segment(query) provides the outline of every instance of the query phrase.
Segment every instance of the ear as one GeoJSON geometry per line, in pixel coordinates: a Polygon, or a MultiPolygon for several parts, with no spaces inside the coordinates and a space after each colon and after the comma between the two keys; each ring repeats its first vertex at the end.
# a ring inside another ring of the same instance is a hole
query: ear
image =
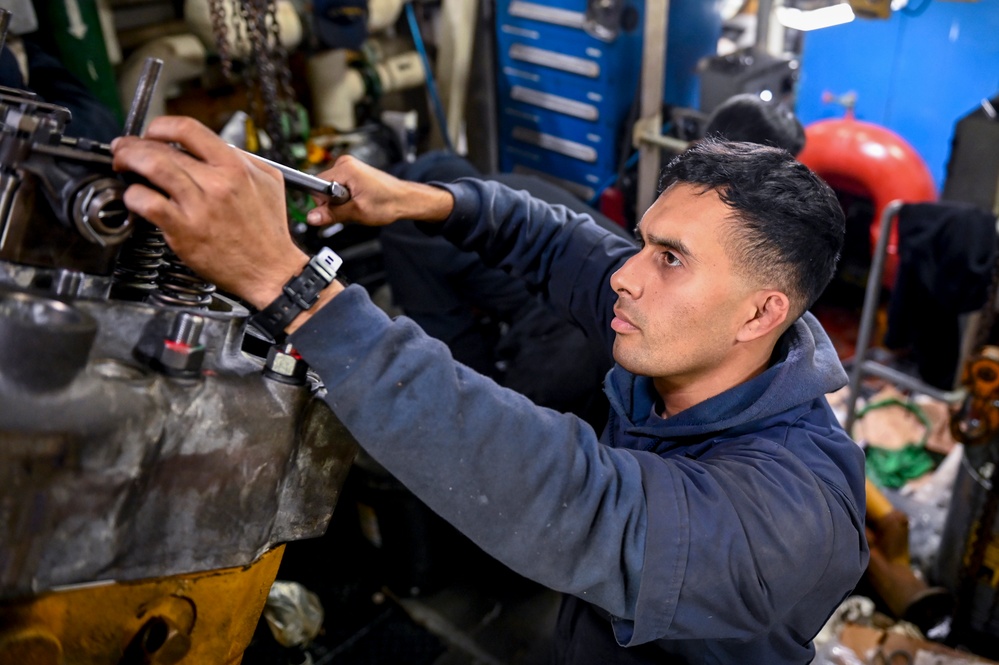
{"type": "Polygon", "coordinates": [[[775,290],[757,291],[750,303],[752,307],[751,317],[747,319],[737,333],[736,340],[742,342],[748,342],[762,337],[775,330],[781,329],[788,317],[790,308],[789,298],[784,293],[775,290]]]}

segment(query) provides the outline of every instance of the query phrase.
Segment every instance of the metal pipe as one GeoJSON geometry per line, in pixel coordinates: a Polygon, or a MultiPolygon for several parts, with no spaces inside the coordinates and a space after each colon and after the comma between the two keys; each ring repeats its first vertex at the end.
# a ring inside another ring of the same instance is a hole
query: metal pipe
{"type": "MultiPolygon", "coordinates": [[[[662,104],[668,41],[668,30],[669,0],[647,0],[643,43],[640,100],[640,122],[647,127],[654,127],[658,131],[662,126],[662,104]]],[[[656,197],[661,163],[661,157],[658,147],[645,140],[637,141],[639,153],[636,210],[640,216],[651,206],[656,197]]]]}
{"type": "Polygon", "coordinates": [[[894,200],[886,205],[880,221],[878,241],[873,254],[872,262],[868,277],[852,368],[849,377],[849,394],[845,427],[848,436],[856,419],[856,404],[861,380],[865,372],[870,372],[870,368],[865,367],[865,357],[869,346],[879,299],[881,281],[889,235],[890,223],[904,204],[901,200],[894,200]]]}
{"type": "Polygon", "coordinates": [[[645,133],[639,136],[639,141],[664,149],[677,153],[684,152],[691,144],[690,142],[670,136],[659,134],[649,133],[645,133]]]}
{"type": "Polygon", "coordinates": [[[135,90],[124,127],[123,136],[140,136],[144,126],[152,98],[155,91],[158,79],[163,67],[163,60],[150,57],[145,60],[144,66],[135,90]]]}
{"type": "Polygon", "coordinates": [[[772,12],[773,0],[758,0],[757,21],[755,45],[758,51],[768,52],[768,45],[770,25],[770,21],[772,12]]]}

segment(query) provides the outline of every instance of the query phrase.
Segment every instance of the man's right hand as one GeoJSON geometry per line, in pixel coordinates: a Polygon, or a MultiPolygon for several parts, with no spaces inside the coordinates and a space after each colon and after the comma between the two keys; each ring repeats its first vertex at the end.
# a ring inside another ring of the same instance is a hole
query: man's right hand
{"type": "Polygon", "coordinates": [[[321,205],[309,212],[307,220],[311,225],[326,225],[339,222],[354,222],[369,226],[382,226],[404,219],[431,222],[442,222],[449,216],[454,206],[453,196],[446,190],[423,184],[398,179],[351,156],[342,156],[336,160],[330,169],[320,174],[321,178],[339,183],[350,191],[351,198],[347,203],[339,205],[321,205]]]}

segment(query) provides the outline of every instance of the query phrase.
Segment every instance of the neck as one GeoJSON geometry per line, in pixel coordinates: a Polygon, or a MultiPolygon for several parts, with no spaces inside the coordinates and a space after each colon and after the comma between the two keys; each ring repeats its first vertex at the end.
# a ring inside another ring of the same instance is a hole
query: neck
{"type": "Polygon", "coordinates": [[[663,407],[662,417],[667,418],[726,391],[759,375],[769,367],[775,345],[771,345],[753,350],[743,349],[738,358],[729,358],[718,366],[704,372],[687,374],[682,376],[654,377],[653,384],[662,401],[663,407]]]}

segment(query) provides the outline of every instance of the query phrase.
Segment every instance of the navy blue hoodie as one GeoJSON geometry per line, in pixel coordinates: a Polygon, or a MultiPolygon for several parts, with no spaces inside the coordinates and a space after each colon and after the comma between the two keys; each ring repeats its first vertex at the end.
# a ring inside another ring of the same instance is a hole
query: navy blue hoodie
{"type": "MultiPolygon", "coordinates": [[[[753,379],[667,419],[658,417],[653,382],[615,366],[605,381],[612,408],[609,423],[601,438],[579,418],[539,407],[450,359],[448,349],[403,317],[393,321],[370,303],[364,290],[354,285],[331,301],[292,336],[291,342],[325,381],[327,402],[363,447],[423,501],[497,559],[523,575],[566,594],[556,634],[558,663],[808,663],[812,656],[811,639],[861,576],[867,564],[863,454],[838,425],[823,395],[844,386],[846,378],[831,343],[814,317],[807,313],[781,337],[770,368],[753,379]]],[[[431,228],[529,283],[610,352],[614,334],[609,325],[616,296],[608,283],[611,274],[636,250],[634,245],[601,229],[590,219],[492,183],[463,179],[445,187],[455,195],[455,210],[444,224],[431,228]]]]}

